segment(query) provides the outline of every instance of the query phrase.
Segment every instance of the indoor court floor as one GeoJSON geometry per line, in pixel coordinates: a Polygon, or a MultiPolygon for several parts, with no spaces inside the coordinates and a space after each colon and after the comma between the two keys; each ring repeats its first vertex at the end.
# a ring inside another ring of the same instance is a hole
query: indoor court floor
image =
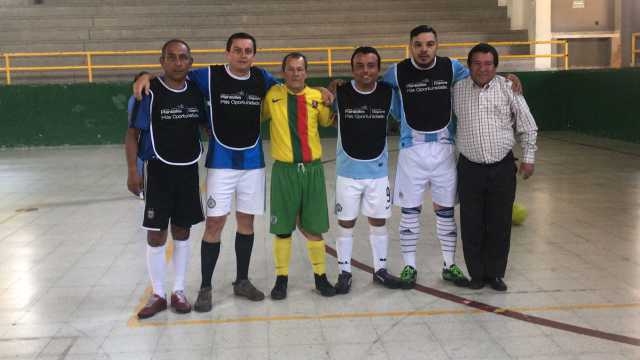
{"type": "MultiPolygon", "coordinates": [[[[354,243],[354,279],[351,293],[324,299],[313,291],[313,277],[302,237],[295,233],[288,296],[284,301],[265,300],[257,303],[234,297],[231,284],[235,277],[234,218],[230,217],[223,233],[222,252],[214,276],[214,304],[212,312],[180,315],[167,311],[139,322],[134,315],[151,293],[145,262],[145,232],[141,229],[142,201],[127,193],[124,153],[121,145],[0,150],[0,359],[516,359],[640,359],[640,145],[562,132],[540,133],[535,176],[518,184],[517,200],[530,211],[525,224],[513,228],[509,264],[505,280],[510,290],[501,294],[487,287],[477,291],[454,287],[440,278],[441,260],[432,211],[422,211],[423,230],[417,253],[418,287],[413,290],[389,290],[373,284],[370,272],[371,259],[366,222],[360,217],[354,243]]],[[[253,283],[267,294],[275,280],[271,241],[266,216],[255,218],[256,239],[250,273],[253,283]]],[[[189,271],[187,295],[193,303],[200,281],[200,240],[204,228],[200,225],[192,228],[192,257],[189,271]]],[[[402,267],[397,230],[400,211],[396,207],[389,225],[390,238],[389,269],[397,275],[402,267]]],[[[333,209],[335,139],[323,140],[329,207],[333,209]]],[[[328,253],[327,266],[330,282],[337,280],[337,259],[328,253]]],[[[334,247],[335,217],[331,214],[332,228],[326,237],[330,252],[334,247]]],[[[467,273],[460,243],[456,259],[467,273]]],[[[391,152],[391,179],[395,175],[396,150],[391,152]]],[[[397,137],[389,140],[389,149],[397,149],[397,137]]],[[[265,142],[265,153],[269,155],[269,142],[265,142]]]]}

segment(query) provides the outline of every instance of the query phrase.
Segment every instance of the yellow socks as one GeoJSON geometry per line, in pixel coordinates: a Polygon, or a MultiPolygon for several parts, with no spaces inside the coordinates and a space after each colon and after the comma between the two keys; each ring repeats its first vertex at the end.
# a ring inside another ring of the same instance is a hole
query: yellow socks
{"type": "Polygon", "coordinates": [[[320,241],[307,241],[308,256],[312,265],[313,271],[316,274],[321,275],[326,272],[325,265],[325,244],[324,239],[320,241]]]}
{"type": "Polygon", "coordinates": [[[288,276],[290,258],[291,256],[291,236],[287,238],[281,238],[277,236],[274,237],[273,246],[274,259],[276,271],[276,276],[288,276]]]}

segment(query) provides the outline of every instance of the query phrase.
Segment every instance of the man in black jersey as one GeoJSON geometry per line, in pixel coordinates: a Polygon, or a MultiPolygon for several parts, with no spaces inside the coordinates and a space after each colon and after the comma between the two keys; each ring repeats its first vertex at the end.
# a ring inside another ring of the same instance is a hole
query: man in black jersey
{"type": "Polygon", "coordinates": [[[203,95],[199,90],[186,76],[193,61],[189,47],[184,41],[175,39],[164,44],[160,62],[165,73],[151,81],[149,95],[134,103],[125,140],[125,149],[128,168],[127,188],[136,196],[144,190],[145,208],[142,227],[147,230],[147,265],[153,288],[153,292],[146,305],[137,313],[140,319],[148,318],[167,308],[164,284],[166,271],[165,248],[169,221],[174,242],[173,261],[175,269],[175,279],[170,305],[178,314],[191,312],[191,306],[184,293],[186,272],[191,250],[190,227],[204,219],[200,197],[198,173],[198,161],[202,152],[199,136],[199,126],[206,123],[203,95]],[[137,171],[137,157],[145,162],[144,181],[137,171]]]}
{"type": "Polygon", "coordinates": [[[335,213],[338,220],[336,243],[338,262],[341,272],[335,287],[338,294],[348,293],[351,285],[351,258],[353,243],[353,229],[360,211],[369,218],[369,238],[372,250],[374,270],[373,280],[389,288],[400,288],[401,282],[386,271],[388,240],[388,233],[385,225],[386,221],[391,215],[391,195],[388,177],[387,120],[390,111],[392,96],[392,87],[378,81],[381,59],[375,47],[358,47],[352,55],[351,62],[353,80],[339,86],[336,90],[335,112],[338,116],[338,138],[336,154],[336,192],[335,213]]]}

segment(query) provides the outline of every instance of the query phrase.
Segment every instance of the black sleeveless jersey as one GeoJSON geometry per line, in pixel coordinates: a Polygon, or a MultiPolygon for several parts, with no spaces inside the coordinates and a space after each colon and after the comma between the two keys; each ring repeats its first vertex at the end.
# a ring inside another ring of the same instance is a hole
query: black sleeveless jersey
{"type": "Polygon", "coordinates": [[[153,150],[158,159],[170,165],[188,165],[197,162],[202,152],[199,135],[199,124],[206,121],[203,95],[195,85],[187,79],[184,90],[174,90],[167,87],[160,78],[154,78],[150,84],[151,95],[150,112],[151,116],[150,129],[153,150]]]}
{"type": "Polygon", "coordinates": [[[337,99],[340,139],[342,148],[349,157],[358,160],[370,160],[378,158],[384,151],[386,144],[387,120],[390,109],[392,97],[392,91],[391,87],[381,82],[377,83],[376,89],[372,93],[366,94],[358,92],[350,82],[337,88],[337,99]]]}
{"type": "Polygon", "coordinates": [[[229,75],[224,65],[210,66],[210,72],[211,114],[213,134],[221,145],[234,150],[240,150],[253,147],[260,139],[260,122],[261,104],[266,92],[266,82],[262,72],[252,66],[249,78],[245,80],[236,79],[229,75]]]}
{"type": "Polygon", "coordinates": [[[408,126],[414,130],[422,132],[434,132],[445,128],[451,119],[451,89],[453,81],[453,71],[451,59],[445,57],[436,57],[436,63],[433,68],[426,70],[416,69],[409,58],[397,64],[397,79],[402,98],[403,108],[408,126]]]}

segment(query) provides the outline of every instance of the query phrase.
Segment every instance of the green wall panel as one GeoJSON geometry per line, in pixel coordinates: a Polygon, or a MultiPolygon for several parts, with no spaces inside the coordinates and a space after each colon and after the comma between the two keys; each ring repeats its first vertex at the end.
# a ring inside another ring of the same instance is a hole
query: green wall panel
{"type": "MultiPolygon", "coordinates": [[[[127,123],[126,107],[130,92],[130,84],[112,84],[36,85],[0,86],[0,147],[59,145],[111,144],[122,142],[127,123]]],[[[573,130],[584,133],[640,143],[640,112],[637,105],[640,101],[640,68],[617,70],[592,70],[529,72],[517,73],[524,85],[525,97],[541,130],[573,130]]],[[[336,136],[336,128],[322,128],[321,136],[336,136]]],[[[326,85],[327,79],[309,79],[310,86],[326,85]]],[[[268,139],[268,124],[263,124],[264,137],[268,139]]]]}
{"type": "Polygon", "coordinates": [[[72,85],[60,85],[4,86],[0,87],[0,107],[2,114],[0,121],[0,146],[20,146],[106,144],[123,142],[127,121],[127,102],[130,92],[130,85],[118,84],[76,84],[72,85]]]}

